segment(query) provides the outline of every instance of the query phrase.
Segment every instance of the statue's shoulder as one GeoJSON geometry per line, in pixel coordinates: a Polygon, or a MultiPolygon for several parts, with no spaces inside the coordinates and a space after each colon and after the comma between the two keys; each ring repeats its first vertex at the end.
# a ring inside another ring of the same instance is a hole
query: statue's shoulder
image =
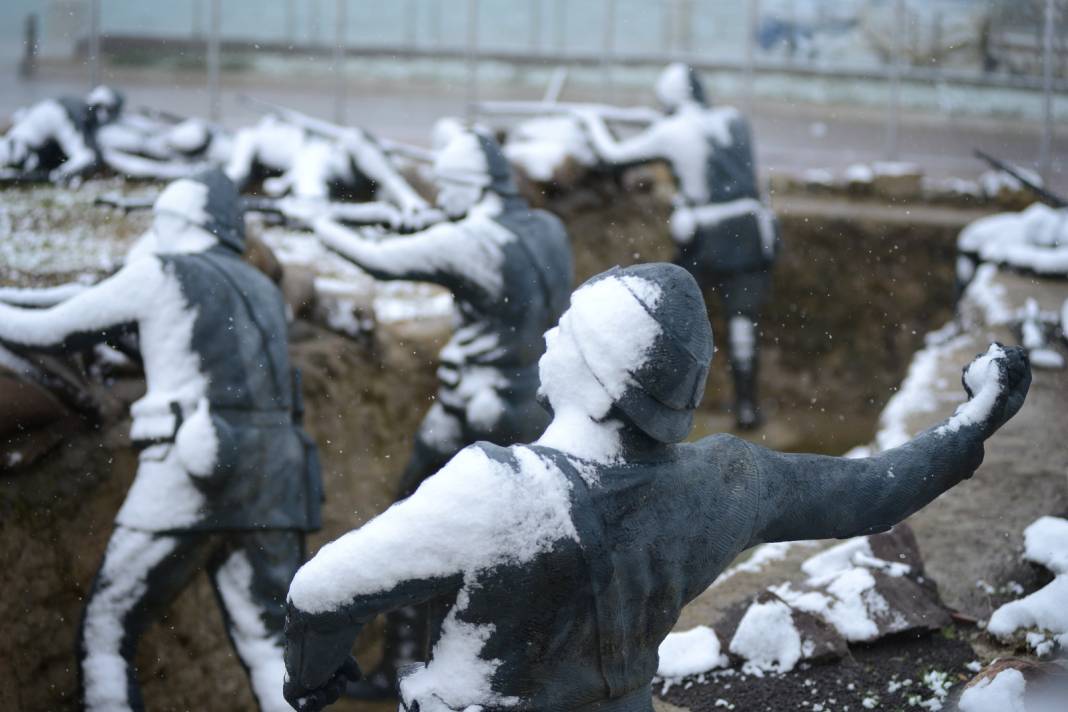
{"type": "Polygon", "coordinates": [[[753,446],[746,441],[733,435],[725,433],[718,433],[701,439],[687,446],[692,449],[696,455],[706,461],[731,470],[733,465],[753,462],[753,446]]]}

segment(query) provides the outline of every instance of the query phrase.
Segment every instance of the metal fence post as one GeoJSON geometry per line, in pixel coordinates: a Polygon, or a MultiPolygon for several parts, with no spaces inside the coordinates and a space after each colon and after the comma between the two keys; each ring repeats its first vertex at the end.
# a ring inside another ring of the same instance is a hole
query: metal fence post
{"type": "Polygon", "coordinates": [[[541,0],[530,0],[530,49],[532,54],[536,55],[540,49],[541,39],[541,22],[542,18],[541,11],[541,0]]]}
{"type": "Polygon", "coordinates": [[[100,29],[101,11],[100,0],[90,0],[89,9],[90,16],[89,21],[89,81],[90,87],[97,87],[101,82],[100,59],[100,29]]]}
{"type": "Polygon", "coordinates": [[[346,75],[345,77],[347,22],[347,0],[336,0],[335,22],[336,26],[335,46],[333,54],[335,78],[335,123],[344,124],[346,117],[346,75]]]}
{"type": "Polygon", "coordinates": [[[1051,177],[1054,128],[1053,105],[1053,56],[1054,32],[1056,21],[1055,0],[1046,0],[1045,4],[1043,36],[1043,123],[1039,155],[1039,171],[1044,181],[1048,182],[1051,177]]]}
{"type": "Polygon", "coordinates": [[[476,105],[478,98],[477,57],[479,9],[479,0],[468,0],[467,13],[467,25],[466,66],[467,77],[466,94],[467,105],[465,109],[466,118],[470,122],[474,120],[476,105]]]}
{"type": "Polygon", "coordinates": [[[207,45],[207,59],[209,102],[209,113],[211,120],[218,122],[221,118],[220,75],[220,44],[221,22],[221,0],[210,0],[209,35],[207,45]]]}
{"type": "Polygon", "coordinates": [[[414,48],[417,46],[418,30],[419,8],[418,0],[408,0],[405,6],[405,16],[404,20],[405,28],[406,42],[409,48],[414,48]]]}
{"type": "Polygon", "coordinates": [[[604,94],[609,102],[614,101],[614,91],[612,69],[612,56],[614,52],[615,23],[616,13],[616,0],[604,0],[604,17],[603,38],[601,62],[603,89],[604,94]]]}
{"type": "Polygon", "coordinates": [[[899,122],[902,44],[904,31],[905,11],[904,0],[895,0],[894,7],[894,17],[891,55],[889,65],[889,98],[887,112],[886,137],[885,153],[888,160],[896,160],[899,155],[899,122]]]}
{"type": "Polygon", "coordinates": [[[747,114],[752,112],[755,92],[754,84],[755,80],[755,69],[756,35],[758,28],[760,12],[760,0],[747,0],[747,16],[745,46],[745,62],[744,77],[745,85],[744,95],[747,114]]]}

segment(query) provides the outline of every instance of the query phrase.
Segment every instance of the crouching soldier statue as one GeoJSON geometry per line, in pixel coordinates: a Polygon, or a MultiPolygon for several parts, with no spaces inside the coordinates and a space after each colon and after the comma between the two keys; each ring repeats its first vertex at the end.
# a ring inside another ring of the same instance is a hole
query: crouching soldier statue
{"type": "MultiPolygon", "coordinates": [[[[518,195],[510,167],[495,141],[480,132],[465,131],[455,135],[435,159],[434,171],[440,208],[457,222],[441,223],[419,233],[371,241],[325,217],[312,222],[321,242],[379,279],[428,281],[445,286],[454,294],[461,322],[440,355],[438,393],[416,436],[413,453],[403,473],[396,499],[403,499],[467,445],[482,440],[501,445],[529,442],[541,435],[550,416],[537,401],[538,361],[544,351],[543,335],[565,310],[572,286],[573,270],[569,241],[562,223],[549,213],[533,209],[518,195]]],[[[385,656],[379,668],[349,693],[361,697],[393,696],[397,666],[419,659],[425,625],[409,610],[391,614],[387,627],[385,656]]]]}
{"type": "Polygon", "coordinates": [[[761,202],[748,121],[732,107],[708,107],[702,86],[692,67],[677,62],[664,69],[656,85],[656,95],[668,114],[642,132],[621,142],[614,139],[597,113],[579,113],[595,153],[606,163],[623,165],[666,160],[679,187],[669,230],[678,248],[675,262],[691,272],[707,295],[719,298],[728,327],[728,352],[735,390],[734,414],[739,429],[753,429],[761,423],[757,394],[758,350],[757,322],[771,284],[771,269],[780,245],[775,215],[761,202]]]}
{"type": "Polygon", "coordinates": [[[122,94],[107,86],[101,85],[92,90],[84,99],[69,97],[45,100],[16,115],[12,127],[0,141],[0,165],[13,169],[26,179],[38,180],[47,179],[61,184],[88,175],[101,166],[101,159],[98,134],[103,127],[117,120],[121,113],[124,101],[122,94]]]}
{"type": "Polygon", "coordinates": [[[408,498],[360,528],[327,545],[298,572],[290,589],[286,633],[287,699],[299,710],[318,710],[335,698],[346,677],[360,674],[348,652],[363,623],[380,612],[429,600],[433,611],[433,652],[427,664],[406,672],[399,685],[404,710],[522,710],[652,712],[650,683],[658,666],[657,647],[674,626],[683,606],[700,594],[741,551],[764,542],[856,536],[886,530],[972,474],[983,459],[984,441],[1021,408],[1030,382],[1030,368],[1021,349],[993,346],[965,370],[963,380],[970,399],[949,419],[902,446],[866,460],[774,452],[723,433],[686,444],[712,355],[712,336],[699,289],[689,273],[674,265],[650,264],[602,273],[577,290],[558,327],[546,333],[547,349],[540,362],[541,391],[553,410],[553,421],[536,444],[504,448],[481,442],[464,450],[408,498]]]}
{"type": "Polygon", "coordinates": [[[282,295],[270,280],[241,259],[245,233],[233,184],[219,171],[171,183],[155,201],[153,226],[145,242],[153,246],[109,278],[49,309],[33,310],[0,305],[0,343],[31,348],[80,348],[132,328],[137,330],[148,392],[132,406],[132,440],[141,450],[137,475],[116,519],[115,527],[85,606],[79,645],[83,702],[89,711],[143,709],[135,668],[136,647],[143,632],[203,567],[210,573],[234,647],[248,673],[254,694],[262,710],[284,710],[282,640],[286,590],[304,555],[304,533],[319,528],[321,488],[315,450],[297,422],[299,409],[287,352],[287,333],[282,295]]]}

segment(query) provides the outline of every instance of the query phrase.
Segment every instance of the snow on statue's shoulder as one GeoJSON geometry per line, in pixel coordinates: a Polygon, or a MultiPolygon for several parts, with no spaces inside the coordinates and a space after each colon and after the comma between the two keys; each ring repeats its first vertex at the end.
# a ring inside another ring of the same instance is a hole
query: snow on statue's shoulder
{"type": "Polygon", "coordinates": [[[296,606],[313,614],[335,610],[358,597],[387,591],[405,582],[461,575],[467,579],[497,565],[526,563],[564,539],[579,539],[570,516],[569,481],[553,466],[526,448],[511,448],[512,458],[491,457],[477,445],[464,449],[409,497],[360,528],[323,547],[295,576],[289,594],[296,606]]]}
{"type": "Polygon", "coordinates": [[[964,691],[959,701],[960,712],[1026,712],[1024,697],[1026,682],[1022,673],[1015,669],[1007,669],[999,672],[996,676],[982,680],[964,691]]]}

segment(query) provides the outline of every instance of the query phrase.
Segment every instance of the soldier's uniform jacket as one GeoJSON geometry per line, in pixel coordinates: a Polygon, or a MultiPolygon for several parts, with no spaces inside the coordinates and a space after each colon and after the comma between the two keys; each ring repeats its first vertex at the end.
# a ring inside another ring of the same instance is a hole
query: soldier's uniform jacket
{"type": "Polygon", "coordinates": [[[983,458],[982,434],[974,424],[952,430],[927,432],[906,445],[867,460],[776,453],[725,434],[657,450],[654,455],[615,466],[585,462],[539,446],[503,448],[481,443],[466,450],[406,501],[324,549],[296,575],[290,591],[287,662],[291,677],[308,690],[323,684],[345,659],[360,628],[378,612],[429,600],[436,613],[433,659],[400,682],[404,709],[432,712],[478,706],[481,711],[526,710],[651,712],[650,682],[657,669],[657,646],[675,625],[679,613],[744,549],[764,542],[853,536],[886,530],[973,472],[983,458]]]}
{"type": "Polygon", "coordinates": [[[321,482],[314,447],[295,420],[294,385],[286,347],[286,326],[282,294],[268,278],[243,260],[224,242],[204,251],[185,254],[146,255],[130,261],[120,272],[49,310],[22,310],[0,305],[0,342],[17,347],[76,349],[107,340],[121,331],[137,330],[146,376],[147,394],[131,406],[131,439],[142,450],[138,472],[115,523],[148,532],[268,529],[315,530],[320,522],[321,482]],[[191,453],[178,447],[182,430],[205,403],[213,426],[209,442],[195,442],[191,453]],[[188,462],[202,458],[205,451],[212,456],[194,473],[188,462]]]}
{"type": "Polygon", "coordinates": [[[445,408],[462,412],[481,389],[491,388],[507,403],[531,402],[538,385],[537,362],[544,350],[543,332],[552,327],[568,305],[573,271],[569,241],[562,223],[549,212],[531,209],[520,197],[500,196],[502,208],[498,213],[476,206],[467,217],[455,223],[440,224],[413,235],[386,239],[365,253],[346,250],[342,244],[334,247],[378,279],[399,279],[432,282],[448,288],[454,296],[461,321],[447,345],[441,350],[439,371],[440,401],[445,408]]]}
{"type": "Polygon", "coordinates": [[[705,136],[709,146],[706,167],[707,197],[691,196],[684,190],[679,193],[686,207],[695,210],[697,228],[691,242],[680,245],[681,263],[698,265],[706,271],[739,272],[758,270],[771,264],[779,248],[778,228],[773,215],[762,203],[756,175],[751,136],[748,123],[742,115],[730,108],[705,109],[710,113],[721,113],[729,134],[728,142],[715,134],[705,136]]]}

